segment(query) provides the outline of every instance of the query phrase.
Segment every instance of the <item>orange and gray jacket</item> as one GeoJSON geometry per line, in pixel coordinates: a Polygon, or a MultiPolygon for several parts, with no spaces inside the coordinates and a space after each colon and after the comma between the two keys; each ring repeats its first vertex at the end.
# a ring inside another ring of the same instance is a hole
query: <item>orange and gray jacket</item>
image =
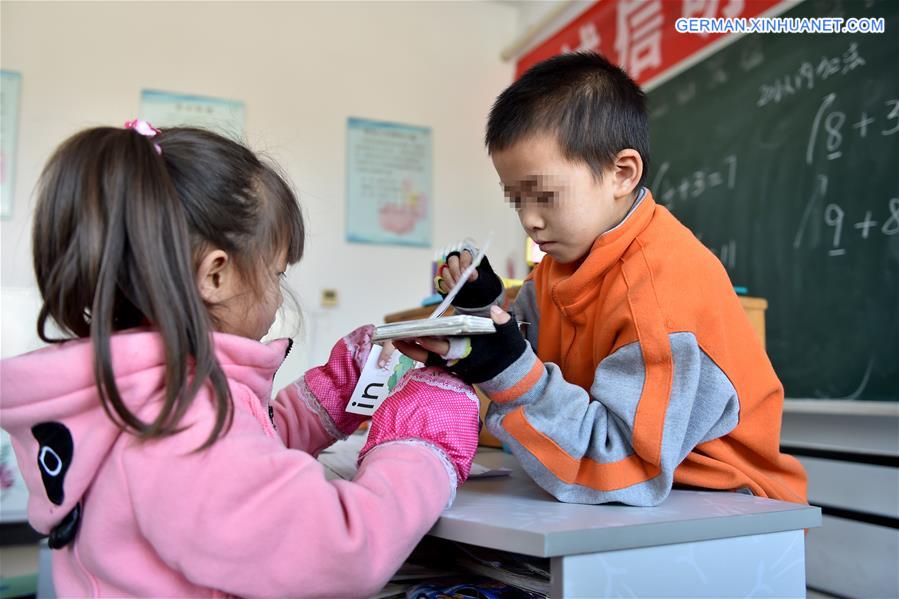
{"type": "Polygon", "coordinates": [[[656,505],[666,498],[673,485],[748,492],[758,496],[806,503],[806,474],[797,460],[779,452],[783,389],[760,342],[742,308],[725,271],[716,257],[644,189],[623,222],[597,239],[587,257],[580,264],[560,264],[547,255],[520,289],[513,310],[520,321],[529,323],[526,334],[530,346],[513,365],[478,387],[492,399],[486,427],[510,448],[533,479],[561,501],[584,503],[620,502],[641,506],[656,505]]]}

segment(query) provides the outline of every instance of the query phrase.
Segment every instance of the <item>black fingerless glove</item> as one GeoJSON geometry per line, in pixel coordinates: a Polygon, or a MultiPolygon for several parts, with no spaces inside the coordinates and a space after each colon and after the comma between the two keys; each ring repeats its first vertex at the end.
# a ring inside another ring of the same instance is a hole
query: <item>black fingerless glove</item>
{"type": "MultiPolygon", "coordinates": [[[[452,301],[452,305],[467,309],[480,308],[492,304],[499,296],[503,290],[502,281],[494,271],[485,255],[476,269],[479,277],[474,281],[468,281],[452,301]]],[[[452,256],[460,256],[460,252],[454,251],[447,255],[447,260],[452,256]]],[[[441,294],[445,297],[448,294],[441,294]]]]}
{"type": "Polygon", "coordinates": [[[471,384],[479,383],[492,379],[506,369],[524,353],[527,347],[527,343],[519,331],[518,323],[514,316],[507,323],[496,326],[496,333],[470,336],[471,350],[468,356],[450,364],[438,354],[429,352],[426,364],[430,366],[440,366],[457,376],[465,382],[471,384]]]}

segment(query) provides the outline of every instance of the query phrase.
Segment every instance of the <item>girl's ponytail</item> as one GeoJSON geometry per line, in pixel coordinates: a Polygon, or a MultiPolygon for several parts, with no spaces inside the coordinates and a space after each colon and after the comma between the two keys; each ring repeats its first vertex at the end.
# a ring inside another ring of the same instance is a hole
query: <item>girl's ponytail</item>
{"type": "Polygon", "coordinates": [[[77,337],[91,337],[95,351],[94,370],[102,405],[111,418],[144,439],[177,433],[179,423],[202,385],[209,384],[215,393],[216,421],[203,448],[213,443],[230,424],[233,412],[227,380],[215,357],[210,318],[197,289],[194,273],[191,230],[184,204],[171,177],[165,156],[151,138],[129,129],[96,128],[74,135],[55,152],[41,178],[33,231],[34,268],[44,301],[37,323],[39,337],[48,342],[61,341],[47,336],[47,321],[50,317],[65,331],[77,337]],[[153,421],[145,422],[127,407],[117,387],[109,339],[116,331],[149,324],[159,332],[165,349],[166,370],[164,404],[153,421]]]}

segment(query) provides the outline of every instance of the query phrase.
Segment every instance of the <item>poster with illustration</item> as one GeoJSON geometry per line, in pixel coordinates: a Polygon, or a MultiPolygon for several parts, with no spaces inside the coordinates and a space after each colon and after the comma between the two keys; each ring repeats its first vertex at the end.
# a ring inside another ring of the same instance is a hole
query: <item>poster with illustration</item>
{"type": "Polygon", "coordinates": [[[140,118],[149,122],[154,126],[161,129],[168,127],[183,126],[190,126],[208,129],[238,140],[242,139],[244,135],[246,112],[244,103],[240,101],[151,90],[142,90],[141,95],[140,118]]]}
{"type": "Polygon", "coordinates": [[[21,91],[21,75],[15,72],[7,71],[0,71],[0,117],[0,218],[5,219],[10,218],[12,212],[16,163],[20,95],[21,91]]]}
{"type": "Polygon", "coordinates": [[[431,246],[431,167],[432,145],[430,128],[353,118],[348,118],[347,140],[347,240],[351,242],[419,246],[431,246]]]}

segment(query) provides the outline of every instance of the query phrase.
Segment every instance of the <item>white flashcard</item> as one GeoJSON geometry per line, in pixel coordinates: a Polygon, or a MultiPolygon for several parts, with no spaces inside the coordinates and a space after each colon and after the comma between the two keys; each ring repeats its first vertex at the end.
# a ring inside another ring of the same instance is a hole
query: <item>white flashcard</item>
{"type": "Polygon", "coordinates": [[[372,415],[397,384],[405,373],[414,367],[416,362],[395,350],[385,367],[379,367],[377,363],[383,347],[379,345],[373,345],[359,379],[346,408],[346,412],[363,415],[372,415]]]}

